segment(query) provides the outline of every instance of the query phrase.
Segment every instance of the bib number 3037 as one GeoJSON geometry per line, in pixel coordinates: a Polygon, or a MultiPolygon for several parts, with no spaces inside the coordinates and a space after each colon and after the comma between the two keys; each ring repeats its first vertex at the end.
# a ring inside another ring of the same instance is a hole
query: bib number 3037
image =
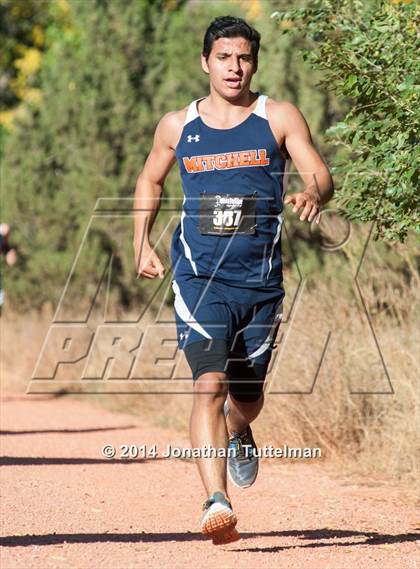
{"type": "Polygon", "coordinates": [[[200,223],[199,225],[201,234],[230,235],[238,233],[241,234],[255,234],[255,217],[256,191],[253,195],[223,194],[210,194],[206,192],[200,192],[200,223]]]}

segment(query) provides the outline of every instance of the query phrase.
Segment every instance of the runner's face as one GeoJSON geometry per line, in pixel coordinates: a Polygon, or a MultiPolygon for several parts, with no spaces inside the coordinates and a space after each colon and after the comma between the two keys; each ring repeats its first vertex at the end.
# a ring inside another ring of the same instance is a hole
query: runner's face
{"type": "Polygon", "coordinates": [[[209,74],[212,86],[226,99],[236,99],[248,92],[252,77],[256,70],[256,66],[254,63],[250,42],[244,38],[240,37],[232,38],[219,38],[213,44],[211,51],[207,60],[202,56],[202,66],[204,71],[209,74]]]}

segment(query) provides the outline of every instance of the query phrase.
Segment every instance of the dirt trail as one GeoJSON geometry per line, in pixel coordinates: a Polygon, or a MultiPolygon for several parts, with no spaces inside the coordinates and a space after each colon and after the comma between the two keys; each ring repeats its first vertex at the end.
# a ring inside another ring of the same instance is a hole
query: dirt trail
{"type": "Polygon", "coordinates": [[[227,546],[215,547],[198,532],[198,523],[204,498],[195,464],[190,461],[157,457],[144,460],[105,459],[100,450],[108,442],[116,447],[128,443],[153,446],[162,454],[168,445],[189,447],[188,440],[130,415],[114,414],[80,400],[11,394],[2,398],[2,434],[1,503],[2,511],[1,568],[158,568],[294,568],[299,569],[382,568],[414,568],[419,566],[414,503],[415,491],[371,482],[360,486],[329,477],[320,462],[285,464],[279,459],[262,459],[258,482],[246,491],[232,487],[230,495],[239,520],[238,527],[243,539],[227,546]]]}

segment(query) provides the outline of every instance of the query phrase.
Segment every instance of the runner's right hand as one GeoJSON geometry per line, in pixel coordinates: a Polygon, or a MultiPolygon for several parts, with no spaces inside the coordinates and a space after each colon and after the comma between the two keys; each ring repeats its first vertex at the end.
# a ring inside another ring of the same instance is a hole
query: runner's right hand
{"type": "Polygon", "coordinates": [[[139,250],[135,245],[135,252],[136,266],[138,278],[142,276],[148,278],[154,278],[158,275],[163,280],[165,269],[158,256],[153,249],[147,246],[143,246],[143,250],[139,250]]]}

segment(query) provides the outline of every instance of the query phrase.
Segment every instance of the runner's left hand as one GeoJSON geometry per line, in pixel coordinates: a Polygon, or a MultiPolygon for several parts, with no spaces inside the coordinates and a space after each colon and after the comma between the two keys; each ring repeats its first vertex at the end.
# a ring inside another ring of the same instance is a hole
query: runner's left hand
{"type": "Polygon", "coordinates": [[[299,219],[302,221],[306,220],[310,223],[316,217],[316,223],[320,223],[320,199],[317,193],[306,190],[305,191],[290,195],[285,198],[284,203],[286,205],[290,203],[294,205],[292,212],[296,212],[304,207],[299,219]]]}

